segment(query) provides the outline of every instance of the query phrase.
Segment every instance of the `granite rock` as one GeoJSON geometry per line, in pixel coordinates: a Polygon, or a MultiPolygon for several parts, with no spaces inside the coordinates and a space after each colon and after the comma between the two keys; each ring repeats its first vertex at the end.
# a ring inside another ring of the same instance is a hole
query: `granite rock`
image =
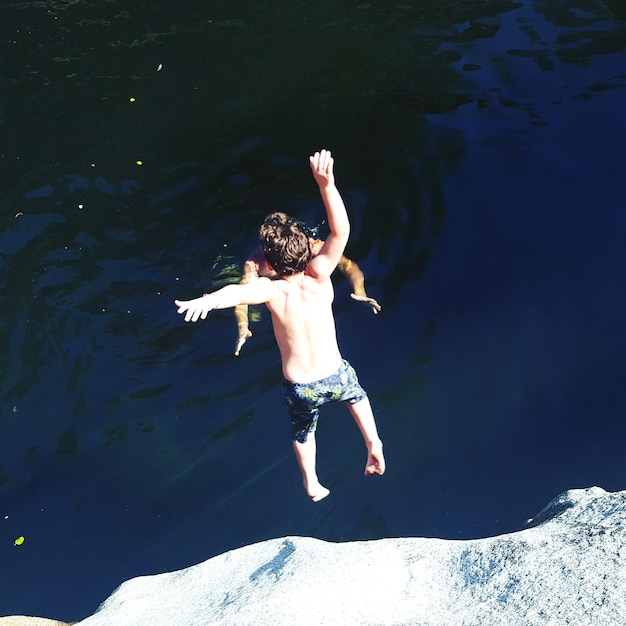
{"type": "Polygon", "coordinates": [[[284,537],[237,549],[180,571],[133,579],[122,584],[92,616],[78,623],[82,626],[112,626],[307,625],[531,626],[538,625],[624,626],[626,622],[626,492],[610,493],[595,487],[582,490],[571,490],[556,498],[520,531],[496,537],[474,540],[443,540],[432,538],[398,538],[359,542],[331,543],[305,537],[284,537]]]}

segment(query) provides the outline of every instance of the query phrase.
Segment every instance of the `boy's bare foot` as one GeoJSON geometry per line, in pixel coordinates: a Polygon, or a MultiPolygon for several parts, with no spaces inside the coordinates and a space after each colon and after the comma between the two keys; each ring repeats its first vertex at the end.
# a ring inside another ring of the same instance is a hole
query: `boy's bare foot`
{"type": "Polygon", "coordinates": [[[307,493],[313,502],[319,502],[330,494],[330,490],[322,485],[318,482],[308,485],[308,487],[305,483],[305,489],[307,493]]]}
{"type": "Polygon", "coordinates": [[[367,476],[384,474],[385,470],[385,461],[382,448],[382,442],[378,441],[370,446],[368,453],[368,458],[365,470],[365,475],[367,476]]]}

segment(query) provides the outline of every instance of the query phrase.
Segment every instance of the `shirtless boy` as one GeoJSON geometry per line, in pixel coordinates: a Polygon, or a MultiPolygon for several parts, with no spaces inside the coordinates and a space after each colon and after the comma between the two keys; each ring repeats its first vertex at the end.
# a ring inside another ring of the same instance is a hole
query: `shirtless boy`
{"type": "Polygon", "coordinates": [[[316,471],[316,447],[315,432],[320,406],[328,402],[345,401],[363,436],[368,455],[364,475],[381,475],[386,470],[383,449],[368,397],[358,382],[355,371],[342,357],[338,347],[332,307],[334,292],[330,277],[341,257],[348,241],[350,226],[344,203],[335,185],[333,170],[334,161],[329,151],[323,150],[310,157],[310,165],[326,210],[330,233],[317,255],[312,257],[308,238],[297,221],[277,219],[274,214],[267,218],[260,230],[265,258],[281,279],[275,280],[264,277],[242,284],[227,285],[214,292],[189,301],[175,301],[179,313],[184,315],[187,322],[205,318],[211,310],[235,307],[242,304],[266,304],[271,313],[274,332],[281,356],[285,398],[291,417],[293,446],[303,477],[304,488],[312,501],[317,502],[331,493],[319,481],[316,471]]]}
{"type": "MultiPolygon", "coordinates": [[[[351,281],[353,291],[350,295],[352,299],[369,305],[376,315],[382,308],[376,300],[367,295],[364,282],[364,274],[355,262],[342,255],[336,267],[351,281]]],[[[258,246],[244,264],[243,275],[240,283],[245,284],[262,276],[272,279],[279,279],[278,275],[265,259],[262,246],[258,246]]],[[[242,347],[252,335],[249,326],[249,313],[247,304],[236,305],[234,312],[238,328],[238,336],[234,356],[239,356],[242,347]]],[[[324,241],[309,237],[309,244],[311,251],[311,257],[317,256],[322,248],[324,241]]],[[[285,213],[275,213],[265,219],[281,220],[286,224],[290,219],[285,213]]]]}

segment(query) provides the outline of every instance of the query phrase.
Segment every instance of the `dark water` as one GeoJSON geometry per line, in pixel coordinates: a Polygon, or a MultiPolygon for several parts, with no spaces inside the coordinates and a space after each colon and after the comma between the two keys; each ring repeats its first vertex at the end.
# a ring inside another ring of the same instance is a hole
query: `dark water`
{"type": "Polygon", "coordinates": [[[34,614],[72,621],[88,615],[126,578],[181,568],[245,544],[294,533],[336,541],[397,536],[478,537],[514,531],[561,491],[576,487],[626,488],[625,422],[625,159],[626,14],[623,3],[580,0],[565,2],[446,1],[412,3],[323,1],[128,3],[111,1],[43,0],[0,3],[0,266],[2,271],[0,461],[0,614],[34,614]],[[335,151],[337,178],[355,225],[348,252],[365,270],[369,290],[385,307],[378,317],[350,301],[346,280],[336,278],[336,312],[340,344],[369,391],[386,447],[389,471],[380,481],[362,478],[365,456],[360,435],[343,407],[328,408],[318,434],[320,476],[334,493],[318,506],[307,502],[292,454],[280,387],[280,370],[268,316],[259,308],[253,337],[238,360],[232,356],[236,330],[229,312],[215,313],[206,323],[188,327],[175,313],[172,299],[193,297],[232,278],[255,241],[255,229],[263,214],[279,208],[317,224],[323,211],[305,159],[322,145],[335,151]]]}

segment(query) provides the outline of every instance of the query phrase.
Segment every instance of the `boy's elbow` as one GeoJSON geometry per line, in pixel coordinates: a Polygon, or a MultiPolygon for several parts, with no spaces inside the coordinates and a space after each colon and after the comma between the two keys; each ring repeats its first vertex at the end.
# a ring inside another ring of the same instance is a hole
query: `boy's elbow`
{"type": "Polygon", "coordinates": [[[349,222],[344,224],[338,225],[333,229],[333,233],[336,237],[341,239],[347,241],[350,235],[350,226],[349,222]]]}
{"type": "Polygon", "coordinates": [[[344,229],[340,232],[339,236],[343,242],[344,241],[346,245],[347,244],[350,234],[350,229],[349,227],[345,229],[344,229]]]}

